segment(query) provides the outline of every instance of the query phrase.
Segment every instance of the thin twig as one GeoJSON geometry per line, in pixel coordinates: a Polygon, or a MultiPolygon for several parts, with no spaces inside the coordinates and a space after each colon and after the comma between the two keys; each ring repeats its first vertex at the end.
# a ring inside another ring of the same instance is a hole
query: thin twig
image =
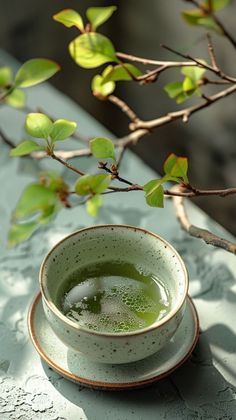
{"type": "Polygon", "coordinates": [[[116,54],[118,58],[126,59],[126,60],[130,61],[137,62],[141,63],[145,65],[154,65],[161,66],[165,65],[169,67],[191,66],[195,66],[197,65],[196,63],[192,61],[186,62],[165,61],[155,60],[144,58],[128,54],[120,52],[117,52],[116,54]]]}
{"type": "MultiPolygon", "coordinates": [[[[115,148],[119,148],[122,149],[127,147],[131,144],[136,144],[140,138],[141,138],[145,135],[150,133],[150,131],[146,129],[140,129],[135,131],[134,131],[123,137],[114,141],[114,144],[115,148]]],[[[56,152],[56,156],[62,159],[69,160],[67,159],[72,159],[78,157],[87,157],[91,156],[91,152],[89,148],[85,148],[83,149],[79,149],[67,151],[63,150],[57,150],[56,152]]],[[[41,159],[50,157],[46,152],[42,151],[35,151],[37,152],[32,152],[31,156],[36,159],[41,159]]]]}
{"type": "Polygon", "coordinates": [[[218,71],[219,69],[219,68],[216,61],[216,57],[212,41],[211,37],[209,33],[207,33],[208,44],[208,48],[210,59],[211,59],[212,67],[218,71]]]}
{"type": "Polygon", "coordinates": [[[77,168],[72,165],[71,165],[53,153],[51,153],[50,156],[55,160],[59,162],[66,167],[72,171],[82,176],[83,175],[85,175],[85,173],[81,171],[77,168]]]}
{"type": "MultiPolygon", "coordinates": [[[[66,160],[78,157],[88,157],[92,155],[91,152],[91,150],[87,148],[83,148],[85,149],[68,150],[70,151],[62,150],[57,150],[56,152],[56,156],[59,158],[66,160]]],[[[32,157],[39,160],[47,157],[51,157],[44,151],[34,151],[36,152],[32,152],[31,155],[32,157]]]]}
{"type": "MultiPolygon", "coordinates": [[[[212,66],[187,54],[182,53],[170,47],[165,45],[160,45],[164,48],[173,53],[178,55],[183,58],[190,61],[183,61],[185,62],[177,61],[160,61],[150,60],[150,61],[142,58],[129,55],[127,55],[127,60],[129,56],[130,60],[141,62],[144,64],[155,64],[159,66],[157,68],[135,78],[136,81],[141,82],[154,82],[157,80],[157,76],[168,69],[188,66],[197,66],[205,69],[214,73],[219,77],[232,83],[236,83],[236,79],[223,73],[221,69],[217,66],[213,46],[209,35],[208,40],[208,45],[209,53],[211,58],[212,66]]],[[[126,56],[126,54],[122,53],[118,53],[118,55],[126,56]]]]}
{"type": "Polygon", "coordinates": [[[138,185],[134,184],[129,187],[124,188],[114,187],[109,187],[109,190],[111,191],[106,191],[101,194],[104,194],[119,193],[135,191],[142,191],[143,189],[143,187],[137,184],[138,185]]]}
{"type": "Polygon", "coordinates": [[[148,134],[150,134],[150,130],[146,128],[142,128],[140,129],[136,129],[132,132],[125,136],[119,139],[115,142],[114,141],[115,147],[125,147],[131,144],[135,145],[141,138],[148,134]]]}
{"type": "MultiPolygon", "coordinates": [[[[170,189],[165,189],[163,194],[167,197],[174,197],[191,198],[195,198],[201,196],[214,196],[223,197],[236,194],[236,188],[217,189],[215,190],[205,190],[195,189],[195,187],[192,191],[188,191],[180,189],[179,185],[176,186],[170,189]]],[[[134,184],[130,183],[130,187],[109,187],[115,192],[120,192],[120,193],[132,191],[142,191],[144,187],[138,184],[134,184]]]]}
{"type": "Polygon", "coordinates": [[[214,95],[208,97],[208,100],[200,104],[178,111],[169,113],[166,115],[153,120],[145,121],[140,121],[134,124],[130,125],[130,128],[135,130],[139,128],[145,129],[151,129],[168,124],[169,123],[176,120],[181,119],[185,122],[189,122],[188,121],[191,115],[211,105],[221,99],[226,97],[230,95],[236,91],[236,83],[227,89],[221,91],[214,95]]]}
{"type": "Polygon", "coordinates": [[[235,49],[236,47],[236,41],[228,31],[224,25],[216,15],[214,14],[212,5],[210,5],[210,8],[206,7],[207,6],[203,4],[205,3],[199,3],[195,0],[185,0],[186,2],[191,3],[197,7],[198,8],[202,10],[205,15],[209,15],[213,18],[215,22],[221,30],[223,34],[229,41],[233,46],[235,49]]]}
{"type": "Polygon", "coordinates": [[[13,86],[9,87],[0,97],[0,102],[4,102],[5,98],[11,94],[13,92],[14,88],[13,86]]]}
{"type": "Polygon", "coordinates": [[[129,185],[131,186],[135,185],[132,182],[119,176],[119,174],[117,170],[117,167],[115,166],[114,170],[111,170],[111,169],[107,167],[107,163],[101,162],[99,162],[99,169],[101,169],[112,175],[112,178],[115,179],[116,179],[121,182],[129,185]]]}
{"type": "Polygon", "coordinates": [[[168,196],[178,196],[186,198],[193,198],[201,196],[214,196],[225,197],[229,195],[233,195],[236,194],[236,188],[216,189],[208,190],[204,190],[195,188],[190,185],[189,185],[187,189],[183,191],[178,188],[178,189],[173,188],[169,190],[164,190],[164,194],[168,196]]]}
{"type": "Polygon", "coordinates": [[[212,13],[212,15],[211,15],[215,21],[215,22],[219,27],[221,30],[223,34],[229,41],[236,50],[236,41],[233,37],[228,31],[226,28],[216,15],[212,13]]]}
{"type": "Polygon", "coordinates": [[[15,146],[15,144],[6,136],[4,132],[0,129],[0,135],[2,139],[6,144],[12,148],[16,147],[15,146]]]}
{"type": "Polygon", "coordinates": [[[129,119],[134,122],[138,121],[139,119],[135,112],[130,108],[126,102],[114,95],[109,95],[107,98],[110,102],[116,105],[122,112],[126,114],[129,119]]]}
{"type": "Polygon", "coordinates": [[[188,54],[185,54],[178,51],[166,45],[162,44],[161,43],[162,48],[163,48],[173,53],[178,55],[183,58],[188,59],[190,59],[194,62],[200,67],[210,71],[214,73],[222,79],[229,81],[233,83],[236,83],[236,78],[234,78],[230,76],[227,75],[219,69],[218,68],[216,69],[208,64],[204,62],[201,62],[201,60],[196,59],[188,54]]]}
{"type": "Polygon", "coordinates": [[[216,235],[205,229],[200,228],[192,224],[189,219],[184,205],[184,197],[173,196],[173,201],[176,213],[177,218],[179,221],[182,228],[189,234],[194,237],[198,238],[203,239],[206,243],[216,247],[222,248],[225,250],[234,254],[236,254],[236,244],[229,241],[216,235]]]}
{"type": "Polygon", "coordinates": [[[198,86],[209,84],[214,85],[227,85],[232,84],[232,83],[226,80],[212,80],[208,78],[204,77],[199,81],[198,82],[198,86]]]}
{"type": "MultiPolygon", "coordinates": [[[[134,123],[131,123],[130,128],[134,131],[123,137],[114,141],[114,147],[126,147],[131,144],[135,144],[143,137],[148,134],[150,134],[150,130],[167,124],[178,119],[181,119],[185,122],[187,122],[191,115],[198,111],[207,107],[211,105],[217,101],[223,98],[228,96],[236,91],[236,83],[227,89],[209,97],[208,100],[202,103],[179,111],[173,112],[168,113],[168,114],[153,120],[145,121],[138,120],[134,123]]],[[[90,149],[86,148],[72,151],[57,151],[56,154],[58,158],[65,159],[71,159],[75,157],[84,156],[90,156],[91,154],[90,149]]],[[[34,152],[32,155],[38,159],[46,157],[48,155],[44,152],[34,152]]]]}
{"type": "Polygon", "coordinates": [[[120,168],[123,158],[127,149],[127,145],[126,147],[120,147],[120,151],[119,156],[117,160],[117,164],[116,165],[118,169],[120,168]]]}

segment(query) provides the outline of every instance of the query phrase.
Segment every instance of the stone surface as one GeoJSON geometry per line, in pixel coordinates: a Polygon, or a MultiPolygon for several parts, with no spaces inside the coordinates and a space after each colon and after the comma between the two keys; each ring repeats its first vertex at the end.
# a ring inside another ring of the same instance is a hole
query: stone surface
{"type": "MultiPolygon", "coordinates": [[[[165,420],[195,419],[230,420],[235,419],[236,403],[236,358],[235,321],[236,283],[235,279],[236,261],[234,256],[223,251],[214,249],[198,240],[191,238],[181,231],[175,219],[171,201],[167,201],[165,211],[146,207],[142,194],[137,192],[124,195],[116,194],[106,197],[105,205],[96,219],[92,221],[82,207],[62,211],[51,225],[35,234],[29,241],[12,250],[6,250],[6,237],[10,222],[11,212],[25,185],[34,179],[38,172],[51,166],[58,171],[64,170],[57,163],[52,165],[48,160],[35,164],[29,159],[9,159],[7,147],[1,143],[0,168],[1,196],[0,206],[1,222],[0,271],[0,420],[14,419],[73,420],[146,420],[165,420]],[[42,363],[29,339],[27,328],[27,314],[29,306],[38,288],[38,271],[45,253],[63,236],[81,227],[97,223],[123,223],[136,225],[156,232],[172,243],[183,256],[190,274],[190,294],[193,298],[200,317],[201,335],[197,346],[190,360],[168,378],[146,389],[126,392],[107,392],[87,389],[62,378],[42,363]]],[[[83,134],[110,135],[102,127],[81,109],[48,85],[43,85],[28,91],[29,105],[33,108],[42,107],[55,117],[68,117],[77,121],[83,134]]],[[[24,114],[2,107],[0,111],[1,126],[16,143],[24,136],[23,128],[24,114]]],[[[127,153],[123,163],[123,169],[130,180],[135,174],[141,184],[157,175],[131,153],[127,153]]],[[[189,211],[195,223],[230,238],[229,234],[197,208],[189,204],[189,211]]],[[[80,165],[84,169],[88,161],[84,160],[80,165]]],[[[68,178],[72,181],[76,178],[69,174],[68,178]]]]}

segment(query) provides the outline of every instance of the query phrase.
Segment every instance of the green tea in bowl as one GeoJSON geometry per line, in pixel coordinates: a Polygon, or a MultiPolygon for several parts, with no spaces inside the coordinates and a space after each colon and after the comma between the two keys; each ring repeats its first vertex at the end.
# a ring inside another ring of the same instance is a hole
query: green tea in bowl
{"type": "Polygon", "coordinates": [[[119,333],[139,330],[148,327],[157,321],[162,319],[170,310],[171,306],[171,300],[169,292],[164,285],[155,274],[143,270],[141,266],[136,266],[127,262],[115,261],[107,261],[92,264],[78,269],[70,275],[62,285],[58,293],[57,302],[58,307],[68,318],[93,331],[109,333],[119,333]]]}
{"type": "Polygon", "coordinates": [[[152,355],[168,343],[181,322],[185,310],[188,285],[187,271],[181,258],[173,247],[166,241],[157,235],[144,229],[123,225],[100,225],[83,229],[68,236],[58,243],[45,257],[40,270],[40,285],[44,311],[49,324],[62,342],[67,346],[96,362],[112,363],[116,364],[133,362],[152,355]]]}

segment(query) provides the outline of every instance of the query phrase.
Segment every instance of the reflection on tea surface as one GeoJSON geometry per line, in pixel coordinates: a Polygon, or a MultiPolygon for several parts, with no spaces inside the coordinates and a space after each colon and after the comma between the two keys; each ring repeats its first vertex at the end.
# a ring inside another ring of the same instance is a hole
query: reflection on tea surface
{"type": "Polygon", "coordinates": [[[59,309],[70,319],[77,322],[82,326],[97,332],[119,333],[138,330],[149,326],[166,315],[171,310],[171,301],[169,293],[160,280],[155,274],[145,271],[140,267],[124,262],[110,261],[95,264],[81,268],[70,275],[63,284],[58,293],[57,302],[59,309]]]}

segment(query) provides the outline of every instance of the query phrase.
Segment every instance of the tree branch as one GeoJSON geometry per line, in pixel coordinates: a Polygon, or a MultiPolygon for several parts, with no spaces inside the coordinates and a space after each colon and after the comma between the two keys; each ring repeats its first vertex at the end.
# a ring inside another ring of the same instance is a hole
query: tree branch
{"type": "Polygon", "coordinates": [[[14,88],[15,87],[11,86],[0,96],[0,102],[4,102],[5,98],[11,94],[13,92],[14,88]]]}
{"type": "Polygon", "coordinates": [[[135,112],[130,108],[126,102],[114,95],[109,95],[107,98],[110,102],[116,105],[122,112],[126,114],[129,119],[134,122],[138,121],[139,119],[135,112]]]}
{"type": "Polygon", "coordinates": [[[145,65],[152,65],[173,67],[192,66],[196,66],[197,64],[193,61],[186,62],[186,61],[183,62],[167,61],[154,60],[140,57],[124,53],[120,52],[117,52],[116,55],[119,58],[124,59],[129,61],[138,62],[145,65]]]}
{"type": "Polygon", "coordinates": [[[117,167],[119,170],[119,166],[120,167],[124,156],[127,149],[127,145],[126,147],[120,147],[119,150],[120,148],[119,156],[117,160],[117,167]]]}
{"type": "Polygon", "coordinates": [[[207,33],[208,45],[208,50],[212,65],[213,68],[218,71],[219,69],[219,68],[216,61],[216,57],[211,37],[209,33],[207,33]]]}
{"type": "MultiPolygon", "coordinates": [[[[86,148],[82,149],[70,150],[69,151],[63,150],[56,150],[56,157],[66,160],[78,157],[88,157],[92,155],[90,149],[86,148]]],[[[34,151],[36,152],[32,152],[31,155],[32,157],[39,160],[47,157],[51,157],[44,151],[34,151]]]]}
{"type": "Polygon", "coordinates": [[[145,121],[140,121],[136,123],[132,123],[130,126],[131,129],[135,130],[139,128],[146,129],[151,129],[168,124],[169,123],[176,120],[181,119],[185,122],[188,122],[190,116],[196,112],[208,107],[219,100],[226,97],[230,95],[236,91],[236,83],[227,89],[221,91],[214,95],[208,97],[206,101],[200,104],[178,111],[169,113],[166,115],[153,120],[145,121]]]}
{"type": "Polygon", "coordinates": [[[191,3],[197,7],[197,8],[202,10],[204,14],[209,15],[213,18],[215,22],[221,30],[223,34],[229,41],[233,46],[235,49],[236,47],[236,41],[228,31],[218,17],[214,14],[213,7],[207,8],[208,7],[204,6],[204,3],[198,3],[198,1],[194,0],[183,0],[189,3],[191,3]]]}
{"type": "Polygon", "coordinates": [[[6,144],[12,148],[16,147],[15,146],[15,144],[6,136],[4,132],[0,129],[0,135],[2,139],[6,144]]]}
{"type": "Polygon", "coordinates": [[[166,45],[162,44],[161,46],[165,49],[173,53],[178,55],[183,58],[187,59],[191,59],[194,62],[200,67],[210,71],[214,73],[222,79],[226,80],[233,83],[236,83],[236,78],[234,78],[225,74],[224,72],[217,67],[217,69],[210,65],[206,63],[202,63],[200,60],[196,59],[188,54],[185,54],[178,51],[166,45]]]}
{"type": "MultiPolygon", "coordinates": [[[[171,197],[194,198],[201,196],[216,196],[223,197],[236,194],[236,188],[217,189],[215,190],[202,190],[194,188],[190,186],[188,187],[193,189],[190,191],[182,190],[179,185],[176,185],[176,186],[170,189],[165,189],[163,194],[167,197],[171,197]]],[[[108,188],[111,189],[115,192],[128,192],[132,190],[133,191],[143,191],[143,186],[129,182],[130,187],[121,188],[117,187],[112,187],[108,188]]]]}
{"type": "MultiPolygon", "coordinates": [[[[172,48],[165,45],[160,45],[169,51],[178,55],[183,58],[193,60],[189,62],[187,61],[181,62],[175,61],[177,62],[163,61],[155,61],[159,64],[157,68],[135,78],[135,80],[140,82],[144,81],[148,83],[149,82],[156,82],[157,76],[168,69],[188,66],[197,66],[205,69],[212,72],[221,78],[231,83],[236,83],[236,78],[227,75],[223,72],[221,70],[217,65],[214,51],[210,36],[208,34],[208,47],[209,53],[211,60],[212,65],[211,66],[206,63],[204,63],[197,59],[187,54],[184,54],[180,52],[175,50],[172,48]]],[[[154,60],[151,60],[152,64],[154,63],[154,60]]],[[[146,60],[144,59],[140,58],[140,60],[146,60]]],[[[133,58],[138,58],[137,56],[133,58]]]]}
{"type": "Polygon", "coordinates": [[[99,169],[102,169],[108,173],[111,174],[113,179],[116,179],[121,182],[129,185],[131,186],[135,185],[132,182],[119,176],[119,175],[116,165],[113,170],[112,170],[107,167],[107,163],[101,162],[99,162],[99,169]]]}
{"type": "Polygon", "coordinates": [[[72,165],[71,165],[56,155],[52,152],[49,156],[53,159],[59,162],[66,167],[72,171],[82,176],[83,175],[85,175],[85,173],[81,171],[72,165]]]}
{"type": "Polygon", "coordinates": [[[199,238],[205,241],[205,243],[209,244],[213,246],[221,248],[236,255],[236,244],[229,241],[216,235],[205,229],[200,228],[192,224],[191,223],[187,215],[186,210],[184,204],[184,197],[173,196],[173,201],[177,218],[180,223],[181,227],[189,234],[194,237],[199,238]]]}
{"type": "Polygon", "coordinates": [[[221,21],[219,19],[213,12],[211,15],[215,21],[215,23],[219,26],[222,31],[224,36],[226,37],[235,49],[236,49],[236,41],[228,31],[221,21]]]}

